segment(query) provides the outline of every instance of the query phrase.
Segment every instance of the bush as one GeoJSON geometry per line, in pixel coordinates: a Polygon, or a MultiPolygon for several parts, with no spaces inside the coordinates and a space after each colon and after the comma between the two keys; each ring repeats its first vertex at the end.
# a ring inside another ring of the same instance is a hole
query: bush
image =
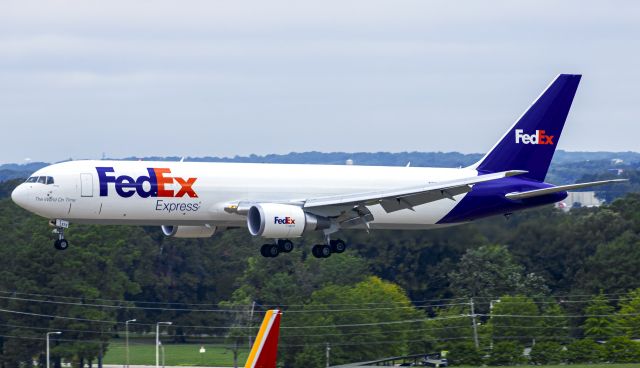
{"type": "Polygon", "coordinates": [[[558,364],[563,360],[563,347],[559,343],[551,341],[546,342],[541,342],[537,343],[533,346],[531,350],[530,355],[531,362],[537,365],[558,364]]]}
{"type": "Polygon", "coordinates": [[[452,344],[447,347],[448,348],[447,361],[452,365],[460,365],[481,366],[483,362],[482,359],[484,354],[480,350],[476,349],[474,343],[468,342],[461,342],[459,343],[452,344]]]}
{"type": "Polygon", "coordinates": [[[609,363],[633,363],[640,362],[640,343],[633,341],[627,337],[616,337],[611,339],[605,344],[606,356],[609,363]]]}
{"type": "Polygon", "coordinates": [[[567,350],[564,355],[567,362],[571,364],[580,363],[598,363],[606,360],[604,347],[590,339],[585,339],[581,340],[575,340],[567,346],[567,350]]]}
{"type": "Polygon", "coordinates": [[[495,344],[488,360],[487,364],[496,366],[511,365],[515,365],[524,362],[523,350],[524,350],[522,345],[514,341],[503,341],[495,344]]]}

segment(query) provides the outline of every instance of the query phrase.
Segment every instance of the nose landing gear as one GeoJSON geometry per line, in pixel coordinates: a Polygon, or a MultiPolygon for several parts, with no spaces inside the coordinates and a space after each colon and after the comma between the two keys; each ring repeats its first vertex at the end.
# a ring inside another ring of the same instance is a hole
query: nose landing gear
{"type": "Polygon", "coordinates": [[[50,224],[56,228],[52,232],[57,235],[58,239],[54,240],[54,245],[55,249],[59,250],[63,250],[67,249],[69,245],[68,241],[64,238],[64,229],[69,228],[69,222],[64,220],[57,219],[51,221],[50,224]]]}

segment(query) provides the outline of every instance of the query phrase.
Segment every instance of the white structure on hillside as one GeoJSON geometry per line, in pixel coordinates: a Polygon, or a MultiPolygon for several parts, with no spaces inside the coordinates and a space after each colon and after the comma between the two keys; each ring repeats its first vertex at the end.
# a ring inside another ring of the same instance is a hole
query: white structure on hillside
{"type": "Polygon", "coordinates": [[[598,207],[602,205],[603,201],[597,198],[594,191],[588,191],[584,192],[568,192],[567,198],[562,202],[557,203],[556,207],[561,209],[565,212],[577,207],[598,207]]]}

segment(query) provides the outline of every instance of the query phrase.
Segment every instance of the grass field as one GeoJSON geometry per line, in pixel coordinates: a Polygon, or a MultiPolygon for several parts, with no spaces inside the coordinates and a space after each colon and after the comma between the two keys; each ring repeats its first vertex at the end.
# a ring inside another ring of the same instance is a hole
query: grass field
{"type": "MultiPolygon", "coordinates": [[[[233,366],[233,352],[221,346],[206,344],[202,345],[190,344],[164,344],[165,354],[165,365],[170,366],[233,366]],[[201,346],[205,347],[206,353],[200,353],[199,351],[201,346]]],[[[151,365],[155,364],[155,347],[152,340],[144,344],[136,343],[133,340],[130,346],[130,364],[135,365],[151,365]]],[[[119,340],[115,340],[110,345],[104,360],[104,364],[124,364],[125,360],[125,346],[123,341],[119,340]]],[[[539,368],[635,368],[640,367],[640,364],[597,364],[589,365],[577,364],[575,365],[563,365],[529,366],[539,368]]],[[[238,362],[238,366],[244,366],[248,352],[248,348],[240,351],[238,362]]],[[[528,367],[525,364],[517,367],[518,368],[528,367]]],[[[516,368],[516,367],[502,367],[503,368],[516,368]]],[[[469,365],[463,368],[471,368],[469,365]]]]}
{"type": "MultiPolygon", "coordinates": [[[[207,344],[200,345],[192,344],[164,344],[165,358],[165,364],[168,366],[233,366],[233,352],[223,347],[207,344]],[[199,351],[201,346],[205,347],[206,353],[200,353],[199,351]]],[[[155,364],[155,346],[153,342],[146,344],[137,344],[132,341],[130,345],[130,364],[135,365],[141,364],[150,365],[155,364]]],[[[110,343],[109,348],[104,360],[104,364],[124,364],[126,357],[124,341],[115,340],[115,342],[110,343]]],[[[238,358],[239,366],[244,366],[248,353],[248,348],[241,350],[238,358]]]]}

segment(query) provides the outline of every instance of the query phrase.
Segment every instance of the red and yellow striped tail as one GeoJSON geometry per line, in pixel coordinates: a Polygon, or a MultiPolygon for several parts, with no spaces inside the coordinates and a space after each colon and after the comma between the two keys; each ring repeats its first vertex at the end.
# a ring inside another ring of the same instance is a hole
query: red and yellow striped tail
{"type": "Polygon", "coordinates": [[[268,310],[263,321],[244,368],[275,368],[276,364],[277,352],[279,335],[280,323],[282,312],[279,310],[268,310]]]}

